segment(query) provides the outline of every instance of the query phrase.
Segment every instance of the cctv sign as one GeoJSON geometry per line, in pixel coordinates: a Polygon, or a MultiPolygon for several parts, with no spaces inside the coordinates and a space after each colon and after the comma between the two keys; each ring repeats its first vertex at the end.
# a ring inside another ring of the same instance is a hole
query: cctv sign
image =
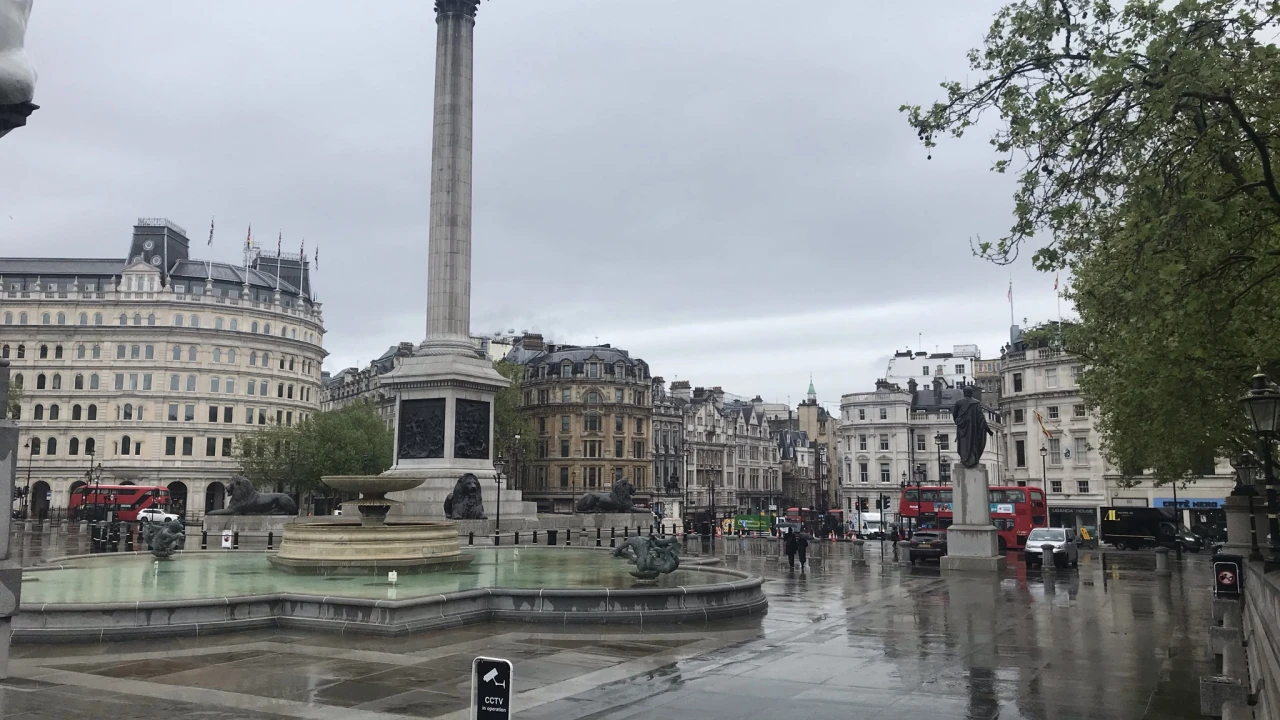
{"type": "Polygon", "coordinates": [[[473,660],[471,720],[506,720],[512,716],[511,708],[512,690],[512,664],[509,660],[482,657],[478,657],[473,660]]]}

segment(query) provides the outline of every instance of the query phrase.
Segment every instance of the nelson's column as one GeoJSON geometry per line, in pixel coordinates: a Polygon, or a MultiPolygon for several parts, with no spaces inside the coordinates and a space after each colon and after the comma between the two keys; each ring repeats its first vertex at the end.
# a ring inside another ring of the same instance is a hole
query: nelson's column
{"type": "MultiPolygon", "coordinates": [[[[478,351],[470,339],[472,188],[473,64],[474,27],[479,0],[435,0],[437,31],[427,279],[427,336],[416,352],[382,380],[398,397],[394,464],[388,474],[426,478],[422,486],[395,495],[404,504],[391,512],[402,515],[442,517],[443,501],[461,475],[472,472],[481,482],[486,510],[493,514],[495,495],[493,404],[495,392],[509,384],[478,351]]],[[[519,491],[503,491],[503,516],[523,519],[537,514],[532,503],[522,503],[519,491]]]]}

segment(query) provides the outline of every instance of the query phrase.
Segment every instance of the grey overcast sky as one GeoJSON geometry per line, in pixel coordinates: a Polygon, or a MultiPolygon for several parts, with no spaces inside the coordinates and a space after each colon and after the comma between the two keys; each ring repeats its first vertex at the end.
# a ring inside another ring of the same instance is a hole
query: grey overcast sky
{"type": "MultiPolygon", "coordinates": [[[[990,357],[1007,341],[1010,311],[1005,292],[1012,276],[1017,321],[1056,318],[1053,278],[1034,273],[1027,260],[1003,269],[972,257],[969,238],[995,238],[1009,227],[1011,179],[993,174],[986,132],[942,145],[930,162],[897,107],[936,99],[940,80],[967,78],[965,51],[981,42],[998,0],[795,0],[494,0],[481,6],[476,33],[473,331],[530,330],[564,343],[610,342],[648,360],[654,373],[775,401],[800,400],[812,375],[824,403],[871,387],[895,349],[975,343],[990,357]]],[[[393,343],[424,337],[428,191],[435,24],[429,0],[271,0],[79,2],[36,0],[27,45],[40,75],[32,124],[0,140],[0,254],[112,257],[125,254],[134,218],[163,215],[189,228],[198,256],[237,262],[248,223],[265,246],[282,230],[286,249],[321,247],[316,284],[325,312],[329,371],[366,363],[393,343]],[[203,247],[211,215],[218,219],[214,246],[203,247]]]]}

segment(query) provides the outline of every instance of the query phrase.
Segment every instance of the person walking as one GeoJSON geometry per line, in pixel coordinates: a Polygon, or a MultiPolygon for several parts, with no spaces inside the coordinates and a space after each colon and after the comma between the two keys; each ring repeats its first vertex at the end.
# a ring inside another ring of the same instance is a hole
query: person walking
{"type": "Polygon", "coordinates": [[[798,553],[801,569],[803,571],[807,562],[806,557],[806,553],[809,542],[804,534],[796,535],[796,548],[798,553]]]}
{"type": "Polygon", "coordinates": [[[797,551],[797,536],[791,528],[787,528],[786,532],[783,539],[784,545],[784,550],[787,556],[790,570],[795,570],[795,558],[797,551]]]}

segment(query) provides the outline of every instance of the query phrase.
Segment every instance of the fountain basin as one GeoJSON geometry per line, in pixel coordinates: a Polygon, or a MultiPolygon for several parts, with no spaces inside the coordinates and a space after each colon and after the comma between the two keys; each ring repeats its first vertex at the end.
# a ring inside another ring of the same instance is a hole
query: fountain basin
{"type": "Polygon", "coordinates": [[[270,563],[280,571],[302,574],[382,574],[392,570],[403,573],[437,571],[463,567],[471,562],[472,556],[460,552],[456,525],[449,523],[392,523],[380,525],[370,525],[356,521],[327,521],[323,522],[295,522],[285,528],[278,553],[269,557],[270,563]]]}
{"type": "Polygon", "coordinates": [[[767,611],[760,577],[716,566],[717,559],[691,558],[653,584],[640,585],[627,573],[633,566],[612,557],[608,549],[543,547],[468,550],[476,559],[470,567],[401,577],[394,585],[382,577],[292,575],[274,572],[265,552],[187,551],[163,562],[139,553],[71,557],[24,571],[23,606],[12,624],[15,642],[77,642],[195,635],[263,628],[299,628],[383,635],[397,635],[487,621],[578,623],[699,623],[767,611]]]}

